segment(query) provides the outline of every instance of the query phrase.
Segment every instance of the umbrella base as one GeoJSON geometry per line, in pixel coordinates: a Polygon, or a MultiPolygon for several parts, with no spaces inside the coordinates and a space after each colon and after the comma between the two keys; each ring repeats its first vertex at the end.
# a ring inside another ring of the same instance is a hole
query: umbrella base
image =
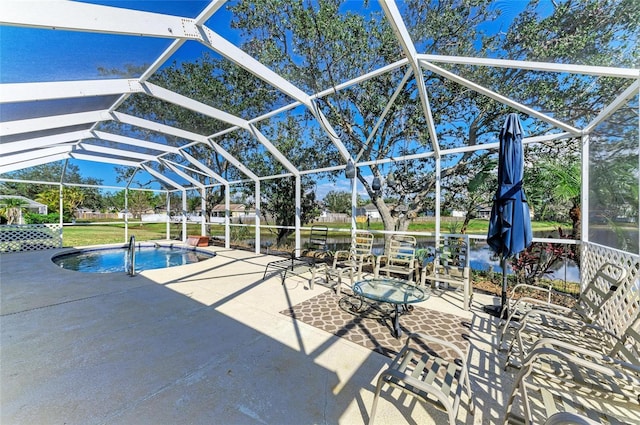
{"type": "MultiPolygon", "coordinates": [[[[495,317],[500,317],[501,315],[502,307],[498,305],[485,305],[483,308],[484,312],[491,315],[495,317]]],[[[505,311],[501,318],[506,320],[507,316],[507,312],[505,309],[505,311]]]]}

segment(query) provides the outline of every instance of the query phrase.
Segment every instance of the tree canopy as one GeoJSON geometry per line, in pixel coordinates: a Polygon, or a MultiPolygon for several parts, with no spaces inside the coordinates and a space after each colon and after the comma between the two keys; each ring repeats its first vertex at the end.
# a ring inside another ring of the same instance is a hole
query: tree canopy
{"type": "MultiPolygon", "coordinates": [[[[387,163],[388,158],[400,158],[439,149],[472,147],[495,141],[504,116],[513,109],[492,98],[446,78],[449,71],[469,81],[572,126],[584,126],[619,93],[626,82],[620,79],[507,68],[429,63],[418,76],[426,86],[438,141],[430,134],[413,69],[406,65],[339,90],[337,85],[406,57],[382,11],[366,1],[361,5],[368,13],[351,12],[349,2],[337,0],[317,2],[278,2],[261,0],[229,4],[233,14],[232,26],[241,32],[242,49],[309,94],[334,89],[314,101],[352,157],[365,164],[356,177],[380,212],[386,229],[406,229],[412,217],[435,210],[435,156],[387,163]],[[382,191],[373,191],[370,178],[377,177],[384,183],[382,191]]],[[[419,53],[479,57],[502,57],[511,59],[636,67],[640,6],[633,0],[604,1],[596,0],[554,2],[553,11],[541,14],[538,1],[530,1],[508,28],[491,28],[491,23],[500,11],[487,3],[462,0],[443,0],[436,2],[410,0],[402,3],[402,16],[419,53]]],[[[231,62],[207,53],[193,63],[176,63],[154,74],[149,81],[248,120],[291,102],[290,98],[231,62]]],[[[139,93],[128,98],[120,110],[205,135],[220,134],[212,140],[260,176],[288,174],[284,166],[248,130],[230,130],[231,125],[139,93]]],[[[314,111],[301,107],[256,123],[255,127],[304,171],[344,163],[324,128],[311,124],[314,111]]],[[[442,210],[464,206],[470,219],[474,208],[490,198],[495,150],[462,150],[442,156],[442,210]]],[[[295,210],[290,177],[261,181],[264,210],[276,218],[277,224],[291,226],[290,212],[295,210]]],[[[193,144],[186,151],[228,180],[247,178],[208,144],[193,144]]],[[[579,156],[579,144],[567,140],[527,147],[528,162],[550,153],[570,159],[579,156]]],[[[304,221],[311,218],[315,205],[309,197],[316,180],[338,178],[338,172],[302,176],[304,221]]],[[[117,129],[171,145],[184,141],[120,123],[110,123],[117,129]]],[[[547,133],[552,125],[546,120],[522,114],[527,137],[547,133]]],[[[209,208],[222,200],[222,185],[208,190],[209,208]]],[[[568,212],[570,200],[552,193],[552,201],[568,212]]],[[[192,174],[204,184],[216,183],[209,175],[192,174]]],[[[185,162],[178,156],[167,155],[166,159],[185,162]]],[[[530,167],[526,171],[543,174],[541,169],[530,167]]]]}

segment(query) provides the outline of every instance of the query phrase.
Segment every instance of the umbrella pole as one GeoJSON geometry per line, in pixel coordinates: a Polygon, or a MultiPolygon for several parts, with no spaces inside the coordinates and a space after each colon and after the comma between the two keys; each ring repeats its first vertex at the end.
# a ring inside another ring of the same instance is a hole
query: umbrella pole
{"type": "MultiPolygon", "coordinates": [[[[501,304],[501,309],[499,315],[508,316],[508,313],[505,309],[507,305],[507,271],[506,267],[507,265],[507,261],[506,256],[502,256],[501,261],[501,266],[503,275],[502,278],[501,304]],[[504,314],[503,313],[504,310],[504,314]]],[[[502,317],[505,318],[507,317],[502,317]]]]}
{"type": "Polygon", "coordinates": [[[507,260],[505,256],[501,257],[500,265],[502,269],[502,282],[501,301],[501,305],[487,305],[483,307],[484,311],[492,316],[505,319],[508,315],[507,311],[502,312],[507,304],[507,269],[506,271],[507,260]]]}

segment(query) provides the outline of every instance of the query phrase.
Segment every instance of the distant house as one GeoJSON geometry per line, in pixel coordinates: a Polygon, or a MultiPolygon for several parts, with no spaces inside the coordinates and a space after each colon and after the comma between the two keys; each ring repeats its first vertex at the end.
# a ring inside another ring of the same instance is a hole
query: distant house
{"type": "MultiPolygon", "coordinates": [[[[476,213],[476,217],[474,218],[481,219],[490,219],[491,212],[492,208],[492,204],[487,204],[489,205],[483,205],[478,207],[476,213]]],[[[529,210],[530,218],[533,219],[534,217],[534,211],[533,207],[529,204],[529,210]]]]}
{"type": "MultiPolygon", "coordinates": [[[[7,207],[6,216],[7,222],[11,224],[24,224],[23,211],[26,210],[32,213],[47,214],[47,206],[22,196],[14,195],[0,195],[0,208],[7,207]],[[22,205],[19,207],[12,207],[9,203],[9,199],[19,200],[22,205]]],[[[2,219],[4,223],[4,217],[2,219]]]]}
{"type": "Polygon", "coordinates": [[[379,212],[377,208],[374,204],[371,203],[366,205],[365,206],[356,208],[356,216],[365,216],[370,218],[371,219],[378,219],[381,217],[379,212]]]}
{"type": "Polygon", "coordinates": [[[482,205],[477,208],[476,217],[476,218],[481,219],[489,219],[491,213],[492,205],[482,205]]]}
{"type": "Polygon", "coordinates": [[[3,199],[20,199],[26,205],[22,208],[33,213],[43,214],[44,215],[48,214],[48,209],[47,205],[45,205],[30,199],[23,196],[13,195],[0,195],[0,206],[3,206],[3,199]]]}
{"type": "MultiPolygon", "coordinates": [[[[244,204],[230,204],[229,207],[230,217],[242,217],[246,215],[249,215],[244,204]]],[[[226,209],[224,204],[219,204],[215,206],[211,212],[211,217],[224,217],[226,209]]]]}

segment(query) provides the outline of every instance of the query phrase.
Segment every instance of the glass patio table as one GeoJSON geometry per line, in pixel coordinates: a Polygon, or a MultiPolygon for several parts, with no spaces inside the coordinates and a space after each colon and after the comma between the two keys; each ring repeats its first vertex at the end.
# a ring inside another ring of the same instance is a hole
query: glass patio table
{"type": "MultiPolygon", "coordinates": [[[[354,283],[352,288],[354,294],[362,299],[364,298],[380,302],[392,304],[394,306],[393,325],[392,334],[398,339],[401,335],[401,331],[399,323],[399,318],[401,314],[409,312],[412,308],[411,304],[423,301],[429,297],[430,293],[424,289],[420,288],[409,282],[404,280],[387,278],[374,278],[376,279],[358,281],[354,283]]],[[[364,303],[362,302],[357,310],[361,309],[364,303]]]]}

